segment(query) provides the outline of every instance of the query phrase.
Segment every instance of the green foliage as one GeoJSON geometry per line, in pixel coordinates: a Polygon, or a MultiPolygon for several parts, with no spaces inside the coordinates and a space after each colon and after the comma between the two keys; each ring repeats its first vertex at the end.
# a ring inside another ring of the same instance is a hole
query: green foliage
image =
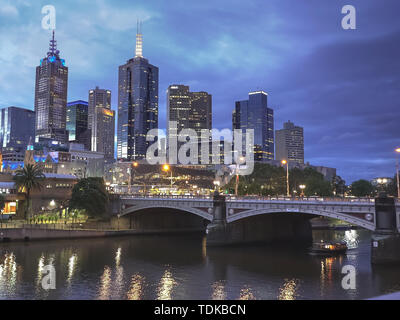
{"type": "MultiPolygon", "coordinates": [[[[262,163],[255,163],[254,171],[251,175],[239,177],[238,194],[241,195],[258,195],[267,196],[282,195],[286,194],[286,169],[283,167],[278,167],[262,163]]],[[[304,191],[305,195],[313,195],[328,196],[332,195],[332,187],[330,182],[324,180],[324,178],[322,174],[311,168],[306,168],[302,170],[296,168],[289,170],[289,185],[290,193],[300,195],[301,191],[299,185],[303,184],[307,186],[304,191]]],[[[236,180],[235,175],[225,187],[230,193],[234,193],[236,180]]]]}
{"type": "Polygon", "coordinates": [[[356,197],[360,197],[371,196],[374,194],[374,188],[372,184],[368,181],[363,179],[355,181],[351,184],[351,194],[356,197]]]}
{"type": "Polygon", "coordinates": [[[74,187],[72,191],[72,196],[69,205],[70,209],[83,210],[91,217],[100,217],[105,215],[109,199],[108,197],[108,193],[104,184],[103,178],[85,178],[80,180],[74,187]]]}
{"type": "Polygon", "coordinates": [[[31,191],[35,189],[41,189],[45,176],[43,173],[41,168],[37,165],[27,164],[24,168],[17,170],[13,178],[18,189],[25,192],[27,200],[25,210],[25,219],[28,219],[30,215],[30,201],[31,191]]]}

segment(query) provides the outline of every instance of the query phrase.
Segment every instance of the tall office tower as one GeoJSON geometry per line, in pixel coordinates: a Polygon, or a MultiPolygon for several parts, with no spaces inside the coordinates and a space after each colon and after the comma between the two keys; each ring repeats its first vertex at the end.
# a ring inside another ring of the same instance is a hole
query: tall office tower
{"type": "Polygon", "coordinates": [[[235,107],[232,118],[232,123],[233,129],[241,129],[244,136],[247,129],[254,129],[254,161],[265,161],[274,159],[274,134],[273,111],[272,109],[268,107],[268,94],[263,91],[249,92],[249,100],[237,101],[235,107]]]}
{"type": "MultiPolygon", "coordinates": [[[[167,90],[167,145],[169,138],[173,138],[179,134],[182,129],[193,129],[196,131],[199,143],[200,143],[201,131],[202,129],[212,130],[212,96],[206,92],[190,92],[189,86],[181,85],[170,85],[167,90]],[[171,129],[169,125],[172,120],[177,123],[177,131],[171,129]]],[[[178,149],[180,144],[184,144],[178,142],[178,149]]],[[[211,134],[210,136],[210,143],[211,141],[211,134]]]]}
{"type": "Polygon", "coordinates": [[[139,23],[136,38],[136,46],[135,57],[127,61],[127,63],[119,67],[119,84],[118,107],[118,122],[117,145],[117,158],[123,160],[133,160],[145,158],[146,154],[147,148],[152,142],[146,142],[146,136],[149,130],[158,128],[158,67],[149,64],[148,60],[143,57],[142,50],[142,35],[140,29],[139,23]]]}
{"type": "Polygon", "coordinates": [[[29,142],[30,138],[33,138],[35,133],[35,112],[31,110],[26,109],[12,106],[0,109],[0,148],[11,148],[16,151],[20,151],[25,150],[29,142]]]}
{"type": "Polygon", "coordinates": [[[296,126],[291,122],[289,121],[283,124],[283,129],[279,130],[276,130],[275,135],[276,160],[283,160],[292,161],[303,164],[304,162],[304,131],[302,127],[296,126]]]}
{"type": "Polygon", "coordinates": [[[83,144],[86,150],[90,150],[91,144],[91,138],[90,131],[88,127],[88,102],[80,100],[67,103],[67,116],[66,120],[67,122],[66,127],[68,131],[69,141],[78,143],[83,144]]]}
{"type": "Polygon", "coordinates": [[[111,108],[111,91],[97,87],[94,89],[89,91],[89,128],[91,131],[91,150],[94,151],[104,153],[104,158],[107,163],[111,163],[114,161],[115,129],[115,112],[111,108]]]}
{"type": "Polygon", "coordinates": [[[39,138],[44,138],[56,140],[60,142],[67,142],[68,138],[66,128],[67,86],[68,88],[68,67],[65,66],[65,60],[60,58],[57,48],[57,42],[54,37],[54,30],[52,40],[50,40],[50,47],[46,57],[40,60],[40,64],[36,69],[35,102],[36,121],[35,128],[35,140],[39,142],[39,138]]]}

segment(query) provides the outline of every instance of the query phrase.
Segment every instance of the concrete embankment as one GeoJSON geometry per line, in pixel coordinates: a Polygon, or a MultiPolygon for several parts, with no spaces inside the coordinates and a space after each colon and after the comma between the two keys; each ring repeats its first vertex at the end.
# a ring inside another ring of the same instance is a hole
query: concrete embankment
{"type": "Polygon", "coordinates": [[[152,230],[96,230],[82,229],[76,230],[48,229],[42,228],[10,228],[6,229],[0,229],[0,241],[6,242],[9,241],[24,241],[39,240],[66,239],[87,238],[110,237],[133,235],[160,234],[172,234],[196,232],[200,232],[203,230],[197,229],[180,229],[160,230],[156,229],[152,230]]]}

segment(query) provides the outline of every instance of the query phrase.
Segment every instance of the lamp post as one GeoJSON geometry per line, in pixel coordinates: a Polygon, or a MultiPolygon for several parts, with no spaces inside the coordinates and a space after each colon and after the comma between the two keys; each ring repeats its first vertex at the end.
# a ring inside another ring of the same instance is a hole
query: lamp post
{"type": "Polygon", "coordinates": [[[304,189],[307,187],[303,184],[302,184],[300,185],[299,186],[300,190],[301,188],[301,195],[303,198],[304,194],[304,189]]]}
{"type": "Polygon", "coordinates": [[[165,171],[166,172],[170,171],[170,186],[172,192],[172,184],[173,186],[172,180],[173,176],[172,178],[172,171],[171,167],[167,164],[164,164],[162,168],[164,172],[165,171]]]}
{"type": "Polygon", "coordinates": [[[236,164],[236,175],[235,192],[236,197],[238,194],[239,175],[239,171],[240,165],[244,160],[244,157],[242,156],[238,158],[238,162],[236,164]]]}
{"type": "Polygon", "coordinates": [[[289,177],[288,162],[287,160],[282,160],[281,162],[284,166],[286,163],[286,184],[287,194],[288,198],[290,196],[289,185],[289,177]]]}
{"type": "Polygon", "coordinates": [[[400,148],[399,148],[395,149],[395,150],[397,154],[396,161],[396,168],[397,184],[397,197],[400,198],[400,194],[399,181],[399,158],[400,148]]]}

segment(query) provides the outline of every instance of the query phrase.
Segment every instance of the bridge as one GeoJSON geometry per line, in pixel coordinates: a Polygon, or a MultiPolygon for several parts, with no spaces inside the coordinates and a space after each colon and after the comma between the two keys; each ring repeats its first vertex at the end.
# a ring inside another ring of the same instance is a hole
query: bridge
{"type": "Polygon", "coordinates": [[[266,197],[252,196],[242,197],[226,196],[215,193],[214,195],[206,196],[121,195],[118,200],[118,204],[114,206],[114,212],[117,213],[119,224],[121,219],[126,228],[132,229],[165,231],[178,229],[187,230],[199,229],[207,232],[207,245],[220,245],[241,244],[249,242],[293,241],[297,243],[303,242],[310,242],[312,238],[310,219],[315,216],[323,216],[341,220],[368,230],[372,231],[372,262],[383,263],[395,261],[400,262],[400,202],[396,199],[384,196],[377,198],[336,198],[314,197],[266,197]]]}
{"type": "MultiPolygon", "coordinates": [[[[227,223],[257,215],[264,215],[278,213],[300,213],[318,216],[323,216],[341,220],[360,227],[373,231],[376,229],[375,206],[375,198],[333,198],[311,197],[241,197],[225,196],[225,215],[227,223]]],[[[128,215],[145,209],[154,208],[167,208],[174,209],[191,213],[211,222],[214,216],[214,201],[212,196],[166,196],[158,195],[150,196],[126,195],[120,197],[121,201],[121,207],[120,216],[128,215]]],[[[396,201],[396,207],[397,225],[400,233],[400,203],[396,201]]]]}

